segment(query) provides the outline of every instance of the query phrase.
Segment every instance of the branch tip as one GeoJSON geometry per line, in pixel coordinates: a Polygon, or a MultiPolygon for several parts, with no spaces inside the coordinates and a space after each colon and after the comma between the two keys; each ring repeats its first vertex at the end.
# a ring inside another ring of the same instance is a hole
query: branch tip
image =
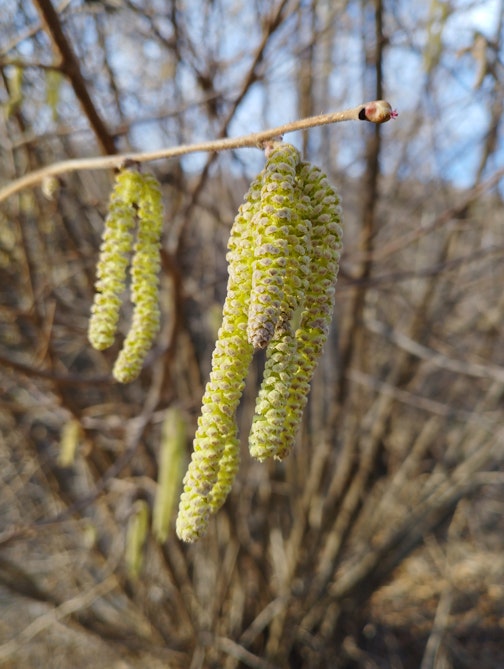
{"type": "Polygon", "coordinates": [[[397,110],[393,109],[389,102],[384,100],[379,100],[367,103],[360,109],[358,116],[360,120],[366,120],[370,122],[381,124],[390,120],[398,117],[398,113],[397,110]]]}

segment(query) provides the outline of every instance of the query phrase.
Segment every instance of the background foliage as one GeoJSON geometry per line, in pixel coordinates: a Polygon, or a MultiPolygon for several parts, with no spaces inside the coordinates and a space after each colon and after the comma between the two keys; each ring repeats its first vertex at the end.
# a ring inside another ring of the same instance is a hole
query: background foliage
{"type": "MultiPolygon", "coordinates": [[[[1,57],[0,177],[3,185],[31,170],[67,158],[169,146],[254,131],[308,115],[386,96],[401,113],[399,120],[381,127],[352,123],[295,134],[293,141],[329,174],[344,199],[345,244],[332,332],[316,376],[297,448],[284,463],[253,463],[244,449],[238,481],[204,541],[185,547],[170,533],[161,545],[149,534],[139,563],[125,548],[133,526],[152,514],[168,412],[176,408],[185,421],[185,458],[187,463],[225,290],[225,246],[230,225],[247,185],[264,161],[260,151],[246,150],[153,163],[165,200],[162,289],[163,328],[139,381],[123,388],[109,374],[119,346],[102,354],[92,350],[86,337],[98,248],[112,176],[102,171],[68,174],[53,201],[32,189],[3,202],[0,214],[0,477],[0,662],[9,667],[317,667],[367,668],[492,667],[503,665],[504,571],[503,293],[502,116],[504,93],[503,2],[453,0],[424,2],[281,0],[275,2],[65,1],[54,7],[46,0],[2,3],[1,57]]],[[[239,414],[246,437],[263,362],[256,355],[239,414]]]]}

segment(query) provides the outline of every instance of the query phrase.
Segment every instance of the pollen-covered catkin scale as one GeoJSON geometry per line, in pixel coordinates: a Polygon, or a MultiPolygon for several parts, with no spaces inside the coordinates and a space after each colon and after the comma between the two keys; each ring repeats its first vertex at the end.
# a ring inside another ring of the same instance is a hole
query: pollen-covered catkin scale
{"type": "Polygon", "coordinates": [[[292,375],[287,402],[285,430],[283,436],[283,447],[278,450],[274,457],[282,459],[287,455],[292,446],[301,421],[303,411],[306,404],[311,381],[327,338],[334,307],[336,282],[342,245],[341,210],[339,197],[322,172],[316,167],[308,163],[301,163],[298,172],[299,180],[304,194],[308,196],[311,209],[312,231],[312,247],[309,285],[306,295],[299,326],[295,334],[297,346],[295,366],[297,371],[292,375]]]}
{"type": "Polygon", "coordinates": [[[219,471],[216,483],[213,487],[210,499],[210,505],[211,513],[216,513],[224,503],[230,491],[239,467],[240,458],[239,441],[235,424],[233,427],[234,434],[228,436],[219,465],[219,471]]]}
{"type": "Polygon", "coordinates": [[[310,279],[311,247],[311,237],[312,225],[310,219],[311,212],[308,200],[296,182],[295,209],[293,213],[293,222],[288,237],[290,262],[287,267],[284,285],[284,303],[282,307],[282,316],[266,351],[266,361],[263,379],[256,403],[255,412],[249,437],[249,449],[252,456],[260,460],[272,457],[277,457],[277,453],[285,450],[287,415],[287,408],[291,385],[297,373],[296,360],[296,350],[297,346],[293,330],[296,311],[303,307],[310,279]]]}
{"type": "Polygon", "coordinates": [[[175,503],[179,495],[186,441],[186,423],[182,412],[179,408],[172,406],[166,412],[162,425],[158,461],[158,476],[152,516],[152,531],[158,542],[162,543],[167,539],[175,503]]]}
{"type": "Polygon", "coordinates": [[[291,255],[292,249],[289,243],[291,232],[297,221],[296,206],[296,168],[300,159],[299,152],[292,145],[280,143],[270,150],[264,172],[260,209],[254,222],[255,233],[252,284],[247,331],[249,340],[255,348],[265,348],[272,337],[280,318],[288,319],[290,315],[281,313],[285,307],[284,294],[287,268],[292,259],[291,255]]]}
{"type": "Polygon", "coordinates": [[[243,389],[253,350],[247,338],[247,324],[252,278],[253,245],[252,238],[252,222],[259,208],[263,176],[262,172],[253,182],[239,210],[232,227],[228,247],[229,278],[222,322],[212,359],[212,368],[202,401],[202,410],[193,444],[194,449],[191,462],[184,478],[184,488],[181,496],[176,524],[177,535],[184,541],[195,541],[206,531],[210,514],[216,511],[222,504],[229,491],[238,465],[239,447],[235,414],[243,389]]]}
{"type": "Polygon", "coordinates": [[[291,367],[296,351],[296,342],[289,322],[285,322],[275,330],[274,336],[269,342],[263,379],[256,403],[254,416],[249,437],[249,449],[251,456],[261,461],[270,457],[276,457],[277,452],[282,449],[286,420],[287,402],[292,376],[297,371],[291,367]]]}
{"type": "Polygon", "coordinates": [[[113,369],[113,375],[120,382],[127,383],[135,379],[139,374],[146,355],[151,347],[160,325],[159,292],[160,248],[163,218],[163,209],[162,198],[159,183],[153,175],[140,175],[140,186],[137,198],[139,224],[131,269],[131,294],[134,307],[132,324],[113,369]]]}
{"type": "Polygon", "coordinates": [[[124,170],[117,177],[109,202],[109,208],[104,230],[97,269],[96,291],[88,329],[88,338],[93,347],[100,350],[110,347],[113,343],[117,328],[121,303],[121,295],[125,288],[126,273],[134,240],[133,232],[135,224],[135,196],[139,188],[139,174],[132,170],[124,170]]]}

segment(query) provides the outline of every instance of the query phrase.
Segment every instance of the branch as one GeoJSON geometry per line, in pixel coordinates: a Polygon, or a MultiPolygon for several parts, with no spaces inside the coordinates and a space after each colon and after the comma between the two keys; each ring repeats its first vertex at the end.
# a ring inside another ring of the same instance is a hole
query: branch
{"type": "Polygon", "coordinates": [[[120,169],[125,163],[132,162],[142,163],[155,160],[172,158],[183,155],[202,152],[216,152],[226,150],[244,148],[263,148],[267,143],[288,133],[309,128],[351,120],[364,120],[376,123],[383,123],[398,115],[386,101],[372,101],[347,110],[320,115],[296,121],[271,129],[233,138],[225,138],[196,144],[182,145],[150,152],[125,154],[61,161],[27,174],[0,190],[0,202],[28,187],[37,185],[47,178],[70,172],[99,169],[120,169]]]}
{"type": "Polygon", "coordinates": [[[366,328],[370,331],[380,336],[384,337],[403,350],[437,367],[459,374],[477,378],[488,378],[504,385],[504,370],[501,366],[493,365],[485,365],[468,361],[464,361],[452,358],[440,352],[423,345],[415,341],[398,330],[394,329],[379,321],[368,316],[364,321],[366,328]]]}
{"type": "Polygon", "coordinates": [[[0,68],[8,67],[12,67],[24,69],[32,68],[44,70],[50,70],[60,72],[64,72],[64,69],[60,63],[45,63],[38,61],[31,61],[20,58],[0,58],[0,68]]]}
{"type": "Polygon", "coordinates": [[[104,153],[115,153],[114,139],[110,134],[88,91],[86,82],[80,68],[79,62],[63,31],[58,15],[50,0],[34,0],[34,4],[40,16],[43,27],[49,36],[55,50],[59,56],[62,70],[68,77],[75,93],[95,133],[104,153]]]}

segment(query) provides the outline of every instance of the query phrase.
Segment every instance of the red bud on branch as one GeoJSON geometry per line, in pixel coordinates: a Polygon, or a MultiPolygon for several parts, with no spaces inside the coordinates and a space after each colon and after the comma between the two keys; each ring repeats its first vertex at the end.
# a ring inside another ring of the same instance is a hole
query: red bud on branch
{"type": "Polygon", "coordinates": [[[380,124],[396,118],[398,117],[398,112],[391,107],[390,103],[384,100],[378,100],[366,104],[359,113],[359,120],[366,120],[371,122],[380,124]]]}

